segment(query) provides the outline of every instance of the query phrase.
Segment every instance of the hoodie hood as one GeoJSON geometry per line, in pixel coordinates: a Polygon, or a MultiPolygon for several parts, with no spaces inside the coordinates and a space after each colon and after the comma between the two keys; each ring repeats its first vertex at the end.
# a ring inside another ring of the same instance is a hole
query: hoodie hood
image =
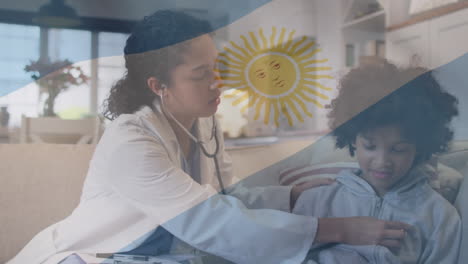
{"type": "MultiPolygon", "coordinates": [[[[382,198],[386,199],[397,200],[404,199],[408,197],[421,194],[426,187],[430,188],[426,183],[428,180],[428,176],[419,166],[410,170],[407,175],[401,178],[382,198]]],[[[361,173],[361,169],[346,169],[339,173],[336,180],[346,186],[353,193],[364,196],[377,196],[377,194],[369,183],[359,176],[361,173]]]]}

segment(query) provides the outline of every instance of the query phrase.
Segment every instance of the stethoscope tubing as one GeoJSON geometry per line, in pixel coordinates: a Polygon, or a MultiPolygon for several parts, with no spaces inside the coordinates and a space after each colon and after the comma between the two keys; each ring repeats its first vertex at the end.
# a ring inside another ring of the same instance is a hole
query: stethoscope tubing
{"type": "MultiPolygon", "coordinates": [[[[216,134],[217,130],[216,122],[213,122],[214,129],[214,133],[215,145],[216,145],[214,153],[210,154],[205,148],[203,145],[203,142],[199,141],[195,143],[200,147],[200,148],[204,155],[209,158],[213,158],[215,166],[216,171],[216,175],[221,189],[221,193],[225,195],[226,194],[222,178],[221,179],[221,174],[218,160],[217,155],[219,151],[219,140],[216,134]]],[[[213,115],[213,121],[215,117],[213,115]]]]}
{"type": "Polygon", "coordinates": [[[174,121],[194,142],[194,143],[198,145],[200,149],[206,157],[213,159],[215,166],[216,173],[217,179],[221,189],[221,193],[225,195],[226,194],[222,178],[221,177],[221,173],[217,156],[219,152],[219,139],[217,135],[217,127],[214,115],[212,117],[212,132],[209,140],[211,141],[214,137],[215,143],[215,150],[213,153],[209,153],[204,146],[205,142],[197,138],[192,134],[174,117],[170,111],[166,109],[164,102],[163,96],[161,96],[161,100],[163,111],[167,113],[170,118],[174,120],[174,121]]]}

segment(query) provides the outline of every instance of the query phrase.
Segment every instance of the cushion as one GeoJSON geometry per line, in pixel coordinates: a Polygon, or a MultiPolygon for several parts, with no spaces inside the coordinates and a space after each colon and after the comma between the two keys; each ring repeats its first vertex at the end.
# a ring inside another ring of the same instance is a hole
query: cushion
{"type": "Polygon", "coordinates": [[[441,163],[462,173],[462,174],[468,172],[468,149],[461,149],[459,150],[455,150],[439,155],[438,158],[439,163],[441,163]]]}
{"type": "Polygon", "coordinates": [[[425,168],[432,176],[430,181],[430,185],[445,198],[453,204],[457,195],[460,186],[463,179],[463,175],[458,171],[443,164],[439,162],[436,166],[430,165],[426,165],[425,168]]]}

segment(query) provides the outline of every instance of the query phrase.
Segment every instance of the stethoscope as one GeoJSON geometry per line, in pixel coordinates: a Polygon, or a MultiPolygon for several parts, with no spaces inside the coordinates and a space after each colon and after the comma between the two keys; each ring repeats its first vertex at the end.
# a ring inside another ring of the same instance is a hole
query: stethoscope
{"type": "MultiPolygon", "coordinates": [[[[221,189],[221,194],[226,194],[222,178],[221,179],[221,174],[217,155],[219,151],[219,139],[217,136],[217,127],[214,114],[212,117],[212,127],[210,139],[206,142],[196,138],[193,134],[186,129],[172,114],[166,107],[164,101],[164,95],[160,95],[161,100],[163,112],[169,116],[199,147],[202,152],[205,156],[214,160],[215,167],[216,171],[216,175],[221,189]],[[209,153],[206,149],[204,145],[208,144],[213,138],[215,141],[215,149],[213,153],[209,153]]],[[[161,88],[164,92],[167,88],[165,84],[161,85],[161,88]]]]}

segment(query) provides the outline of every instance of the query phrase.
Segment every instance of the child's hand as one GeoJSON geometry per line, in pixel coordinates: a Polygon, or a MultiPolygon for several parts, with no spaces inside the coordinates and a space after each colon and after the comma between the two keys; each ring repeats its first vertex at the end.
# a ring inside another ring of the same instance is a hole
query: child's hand
{"type": "Polygon", "coordinates": [[[335,182],[335,180],[330,178],[316,178],[310,180],[306,182],[301,183],[294,186],[291,191],[290,202],[290,206],[291,210],[293,209],[298,198],[302,192],[308,189],[320,186],[327,185],[331,184],[335,182]]]}

